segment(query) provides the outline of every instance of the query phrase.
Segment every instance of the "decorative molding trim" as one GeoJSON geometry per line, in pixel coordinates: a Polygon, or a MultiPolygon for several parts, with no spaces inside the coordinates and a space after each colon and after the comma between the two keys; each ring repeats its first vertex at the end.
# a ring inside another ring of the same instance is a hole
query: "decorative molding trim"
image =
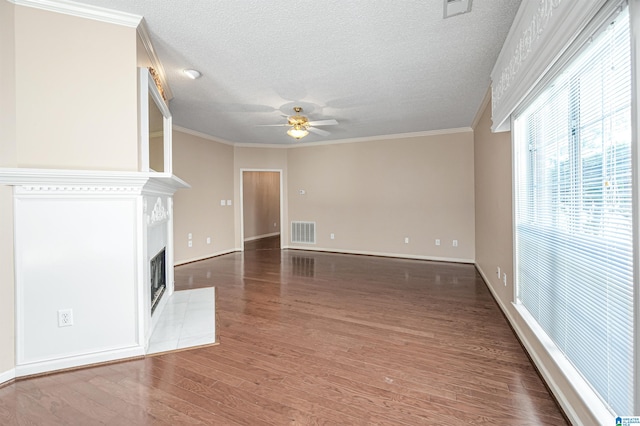
{"type": "Polygon", "coordinates": [[[152,69],[154,69],[158,78],[160,85],[163,89],[163,95],[166,101],[167,102],[173,98],[173,94],[168,83],[164,69],[162,64],[158,57],[151,41],[146,22],[143,17],[142,17],[137,28],[137,33],[140,38],[145,49],[150,59],[152,69]]]}
{"type": "Polygon", "coordinates": [[[163,102],[166,104],[168,103],[167,95],[165,93],[164,86],[163,88],[162,80],[159,75],[157,71],[152,67],[148,67],[148,70],[155,85],[161,97],[163,102]]]}
{"type": "Polygon", "coordinates": [[[174,175],[155,173],[150,173],[151,177],[146,183],[143,189],[143,193],[149,195],[153,194],[166,195],[173,195],[177,190],[190,188],[191,186],[181,179],[174,175]]]}
{"type": "Polygon", "coordinates": [[[474,264],[475,259],[455,258],[417,255],[397,253],[376,252],[359,250],[354,250],[335,248],[320,248],[304,246],[288,245],[290,246],[282,246],[283,249],[317,252],[325,252],[364,255],[369,256],[383,257],[407,259],[436,261],[457,263],[474,264]]]}
{"type": "Polygon", "coordinates": [[[24,194],[47,193],[58,193],[66,195],[81,194],[128,194],[153,193],[172,194],[179,189],[191,187],[187,183],[175,176],[168,174],[148,172],[132,172],[98,171],[51,169],[0,168],[0,184],[16,186],[16,193],[24,194]]]}
{"type": "Polygon", "coordinates": [[[489,86],[481,103],[477,111],[473,121],[472,124],[471,128],[475,130],[478,125],[481,118],[485,109],[489,104],[491,100],[491,96],[492,90],[491,86],[489,86]]]}
{"type": "Polygon", "coordinates": [[[118,11],[91,5],[78,3],[66,0],[7,0],[16,5],[34,8],[98,21],[113,24],[136,28],[141,23],[142,17],[138,15],[118,11]]]}
{"type": "Polygon", "coordinates": [[[492,86],[492,105],[497,105],[506,91],[510,88],[522,66],[526,62],[528,57],[531,52],[536,50],[536,46],[542,34],[545,30],[553,14],[554,10],[560,6],[562,0],[538,0],[538,6],[530,20],[523,29],[519,24],[520,38],[516,43],[511,55],[507,63],[503,65],[497,83],[494,79],[492,86]]]}
{"type": "Polygon", "coordinates": [[[341,144],[355,143],[388,140],[394,140],[443,135],[449,134],[473,132],[472,127],[465,127],[461,128],[445,129],[439,130],[405,133],[354,138],[337,140],[314,142],[307,143],[293,142],[283,146],[279,145],[243,144],[237,144],[234,146],[245,147],[267,147],[290,148],[302,148],[312,146],[321,146],[341,144]]]}
{"type": "Polygon", "coordinates": [[[579,7],[575,6],[574,2],[558,0],[522,1],[510,31],[499,55],[491,74],[492,86],[492,128],[493,132],[510,130],[510,117],[513,112],[547,74],[577,38],[582,36],[583,31],[591,25],[594,18],[603,12],[617,8],[623,0],[582,0],[579,7]]]}
{"type": "Polygon", "coordinates": [[[105,195],[139,195],[142,188],[133,186],[112,186],[106,185],[102,186],[88,185],[22,185],[15,188],[15,192],[16,196],[25,195],[37,195],[48,194],[63,195],[67,196],[72,195],[76,195],[89,196],[93,194],[102,196],[105,195]]]}
{"type": "Polygon", "coordinates": [[[319,146],[373,141],[380,140],[390,140],[408,138],[443,135],[448,134],[472,132],[472,127],[467,127],[448,129],[428,131],[398,134],[385,135],[366,137],[326,141],[314,142],[308,143],[292,142],[285,144],[272,144],[246,143],[234,142],[221,139],[196,131],[174,125],[172,130],[231,146],[245,148],[276,148],[280,149],[297,148],[301,148],[311,146],[319,146]]]}
{"type": "MultiPolygon", "coordinates": [[[[169,209],[164,207],[161,197],[157,197],[154,207],[152,211],[146,218],[147,225],[151,226],[161,222],[166,222],[170,216],[169,209]]],[[[146,206],[146,199],[145,204],[146,206]]]]}
{"type": "Polygon", "coordinates": [[[236,143],[219,138],[214,137],[197,131],[174,125],[172,129],[179,132],[198,137],[203,139],[212,141],[227,145],[234,146],[236,143]]]}
{"type": "Polygon", "coordinates": [[[61,186],[92,185],[99,186],[106,184],[117,186],[136,187],[142,187],[150,177],[149,173],[118,171],[95,171],[83,170],[49,169],[9,168],[0,168],[0,184],[11,185],[28,185],[61,186]]]}

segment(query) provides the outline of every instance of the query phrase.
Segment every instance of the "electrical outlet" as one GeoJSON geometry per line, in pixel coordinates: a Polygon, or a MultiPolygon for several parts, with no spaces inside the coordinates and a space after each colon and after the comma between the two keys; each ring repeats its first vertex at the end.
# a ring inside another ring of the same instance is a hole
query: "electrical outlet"
{"type": "Polygon", "coordinates": [[[227,200],[226,202],[227,206],[231,206],[232,204],[232,200],[227,200]]]}
{"type": "Polygon", "coordinates": [[[191,248],[193,243],[190,239],[188,242],[188,247],[191,248]]]}
{"type": "Polygon", "coordinates": [[[404,241],[406,245],[407,244],[409,243],[409,237],[405,237],[404,241]]]}
{"type": "Polygon", "coordinates": [[[207,237],[206,240],[206,244],[211,244],[211,237],[207,237]]]}
{"type": "Polygon", "coordinates": [[[188,240],[191,240],[192,238],[192,233],[188,233],[188,240]]]}
{"type": "Polygon", "coordinates": [[[435,244],[436,246],[440,246],[441,244],[441,243],[440,239],[435,239],[435,244]]]}
{"type": "Polygon", "coordinates": [[[454,248],[455,247],[458,247],[458,240],[453,240],[452,244],[454,248]]]}
{"type": "Polygon", "coordinates": [[[330,239],[333,240],[335,239],[335,234],[333,233],[330,234],[330,239]]]}
{"type": "Polygon", "coordinates": [[[277,226],[277,222],[274,222],[273,225],[274,228],[278,227],[277,226]]]}
{"type": "Polygon", "coordinates": [[[58,325],[59,327],[63,327],[72,326],[73,324],[73,313],[72,309],[60,309],[62,310],[58,310],[58,325]]]}
{"type": "Polygon", "coordinates": [[[497,276],[500,280],[501,274],[501,269],[499,265],[497,268],[497,276]]]}
{"type": "Polygon", "coordinates": [[[503,282],[506,287],[507,284],[507,277],[506,273],[503,273],[503,282]]]}

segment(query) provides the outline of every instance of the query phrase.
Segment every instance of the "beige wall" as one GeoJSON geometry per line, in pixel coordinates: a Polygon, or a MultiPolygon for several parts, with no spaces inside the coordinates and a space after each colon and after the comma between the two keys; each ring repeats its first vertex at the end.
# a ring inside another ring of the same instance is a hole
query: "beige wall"
{"type": "Polygon", "coordinates": [[[513,243],[512,220],[512,181],[511,132],[491,133],[491,106],[487,105],[475,130],[475,168],[476,264],[484,273],[493,289],[502,301],[506,303],[513,301],[513,243]],[[507,286],[497,276],[497,267],[501,267],[501,273],[507,273],[507,286]]]}
{"type": "Polygon", "coordinates": [[[317,229],[317,248],[342,251],[352,251],[412,257],[471,261],[475,259],[473,157],[473,132],[462,132],[410,138],[288,149],[289,221],[315,221],[317,229]],[[454,239],[458,240],[458,248],[451,245],[454,239]],[[441,246],[434,245],[436,238],[441,240],[441,246]],[[335,240],[330,239],[330,233],[335,233],[335,240]],[[409,237],[409,244],[404,244],[405,237],[409,237]]]}
{"type": "Polygon", "coordinates": [[[50,12],[28,7],[15,6],[15,20],[17,144],[17,163],[22,167],[122,170],[138,170],[136,37],[136,29],[50,12]]]}
{"type": "Polygon", "coordinates": [[[491,107],[489,103],[484,110],[478,124],[474,130],[475,144],[475,166],[476,266],[483,276],[494,296],[552,389],[562,392],[562,400],[568,402],[577,415],[571,418],[582,418],[585,424],[599,424],[565,378],[563,374],[540,343],[531,330],[514,308],[513,259],[512,178],[512,165],[511,136],[509,132],[499,133],[491,133],[491,107]],[[497,266],[507,274],[507,286],[497,276],[497,266]]]}
{"type": "MultiPolygon", "coordinates": [[[[14,322],[15,313],[14,294],[14,263],[13,240],[13,204],[12,191],[10,187],[0,185],[0,375],[11,370],[15,367],[15,345],[14,322]]],[[[0,167],[16,167],[16,142],[15,86],[14,14],[15,6],[9,2],[0,0],[0,94],[0,159],[0,167]]]]}
{"type": "Polygon", "coordinates": [[[288,202],[287,195],[287,149],[275,148],[263,148],[234,146],[234,196],[235,238],[236,249],[240,250],[243,247],[242,234],[242,215],[240,203],[240,189],[241,181],[240,177],[243,170],[282,171],[283,194],[281,203],[284,207],[282,214],[281,236],[284,246],[288,238],[287,225],[288,221],[287,216],[287,206],[288,202]]]}
{"type": "Polygon", "coordinates": [[[174,196],[174,225],[175,263],[183,263],[234,250],[235,246],[234,233],[234,206],[221,206],[220,200],[232,199],[234,191],[233,160],[233,147],[174,130],[173,135],[173,173],[190,184],[191,188],[178,191],[174,196]],[[188,233],[192,233],[192,248],[188,247],[188,233]],[[206,243],[207,236],[211,238],[211,244],[206,243]]]}
{"type": "Polygon", "coordinates": [[[243,192],[243,206],[244,239],[245,241],[261,237],[280,232],[280,173],[272,172],[244,171],[242,176],[243,192]]]}

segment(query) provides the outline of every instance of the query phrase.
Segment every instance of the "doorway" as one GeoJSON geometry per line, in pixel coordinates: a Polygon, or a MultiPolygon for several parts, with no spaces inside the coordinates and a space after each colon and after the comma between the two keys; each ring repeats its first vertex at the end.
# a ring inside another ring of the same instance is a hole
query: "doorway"
{"type": "Polygon", "coordinates": [[[242,236],[243,250],[272,250],[281,248],[282,182],[280,170],[241,170],[242,220],[242,236]]]}

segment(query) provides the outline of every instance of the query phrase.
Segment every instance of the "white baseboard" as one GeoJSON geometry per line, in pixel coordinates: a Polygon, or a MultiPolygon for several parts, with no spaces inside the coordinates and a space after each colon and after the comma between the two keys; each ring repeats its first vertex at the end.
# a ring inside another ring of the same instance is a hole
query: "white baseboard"
{"type": "MultiPolygon", "coordinates": [[[[599,424],[615,424],[614,417],[604,406],[595,394],[588,402],[583,399],[584,395],[578,395],[582,402],[584,412],[590,413],[592,418],[586,419],[577,412],[575,408],[569,401],[568,397],[549,370],[547,364],[543,362],[541,354],[536,350],[534,346],[518,324],[511,313],[503,303],[495,292],[487,276],[478,264],[475,264],[476,268],[484,280],[487,287],[521,342],[528,354],[564,412],[572,424],[577,425],[588,425],[593,424],[594,420],[599,424]]],[[[580,378],[567,377],[567,381],[578,380],[583,380],[580,378]]],[[[585,389],[589,386],[585,383],[580,389],[585,389]]],[[[553,357],[553,355],[546,353],[546,357],[553,357]]],[[[540,342],[543,347],[545,342],[540,342]]]]}
{"type": "Polygon", "coordinates": [[[264,234],[252,237],[245,238],[244,240],[245,242],[252,241],[275,236],[279,236],[280,234],[280,232],[273,232],[275,233],[264,234]]]}
{"type": "Polygon", "coordinates": [[[0,386],[4,383],[8,382],[16,378],[16,373],[15,368],[10,370],[0,373],[0,386]]]}
{"type": "Polygon", "coordinates": [[[288,249],[309,251],[326,252],[362,255],[397,258],[405,259],[424,260],[444,262],[448,262],[472,264],[476,263],[474,259],[454,258],[440,257],[419,255],[398,253],[375,252],[371,251],[354,250],[333,248],[324,248],[304,246],[284,246],[283,249],[288,249]]]}
{"type": "Polygon", "coordinates": [[[178,261],[174,263],[174,266],[177,266],[198,261],[207,259],[235,252],[242,251],[242,249],[235,248],[233,249],[225,250],[218,252],[213,253],[198,257],[182,260],[178,261]]]}
{"type": "Polygon", "coordinates": [[[21,377],[67,369],[78,367],[86,366],[124,359],[140,357],[145,355],[145,350],[144,345],[139,345],[126,348],[104,351],[100,352],[42,361],[15,366],[15,377],[21,377]]]}

